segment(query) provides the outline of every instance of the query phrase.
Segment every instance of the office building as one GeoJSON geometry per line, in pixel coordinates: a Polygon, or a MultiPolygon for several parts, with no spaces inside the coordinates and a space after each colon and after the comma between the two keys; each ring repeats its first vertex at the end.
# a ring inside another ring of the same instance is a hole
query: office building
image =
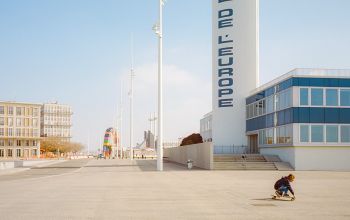
{"type": "Polygon", "coordinates": [[[71,137],[72,137],[71,132],[72,122],[71,124],[72,111],[71,107],[67,105],[64,105],[56,103],[46,103],[42,105],[41,112],[41,136],[47,138],[54,138],[61,141],[70,141],[71,137]]]}
{"type": "Polygon", "coordinates": [[[39,104],[26,103],[12,102],[0,102],[0,159],[7,159],[22,158],[26,159],[31,158],[38,158],[40,155],[40,111],[41,105],[39,104]]]}

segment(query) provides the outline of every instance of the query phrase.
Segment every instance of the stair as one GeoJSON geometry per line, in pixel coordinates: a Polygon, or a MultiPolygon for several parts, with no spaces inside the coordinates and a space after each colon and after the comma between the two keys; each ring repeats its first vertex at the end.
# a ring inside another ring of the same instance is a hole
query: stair
{"type": "Polygon", "coordinates": [[[258,154],[238,154],[236,155],[214,155],[214,170],[279,170],[280,167],[282,167],[281,164],[283,164],[283,169],[287,169],[289,164],[285,163],[281,162],[278,156],[272,155],[265,156],[258,154]]]}

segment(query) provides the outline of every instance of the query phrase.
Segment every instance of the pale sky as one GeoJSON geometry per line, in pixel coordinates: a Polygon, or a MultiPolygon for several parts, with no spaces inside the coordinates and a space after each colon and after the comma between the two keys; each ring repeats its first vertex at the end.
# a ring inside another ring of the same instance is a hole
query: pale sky
{"type": "MultiPolygon", "coordinates": [[[[129,88],[130,52],[130,36],[133,35],[135,52],[134,129],[135,142],[142,142],[144,130],[149,128],[148,116],[156,110],[157,39],[151,28],[158,18],[158,0],[73,0],[25,0],[0,0],[0,62],[1,86],[0,100],[9,100],[23,102],[48,102],[55,101],[72,106],[74,112],[73,119],[73,132],[74,140],[86,144],[89,136],[92,149],[97,149],[103,138],[104,130],[116,124],[117,105],[120,101],[121,85],[123,83],[123,134],[125,146],[129,146],[129,103],[127,92],[129,88]]],[[[350,69],[350,0],[260,0],[260,75],[261,83],[267,82],[278,76],[298,67],[333,68],[350,69]]],[[[199,131],[199,120],[203,115],[211,110],[211,0],[168,0],[164,9],[164,141],[174,141],[178,138],[199,131]]]]}

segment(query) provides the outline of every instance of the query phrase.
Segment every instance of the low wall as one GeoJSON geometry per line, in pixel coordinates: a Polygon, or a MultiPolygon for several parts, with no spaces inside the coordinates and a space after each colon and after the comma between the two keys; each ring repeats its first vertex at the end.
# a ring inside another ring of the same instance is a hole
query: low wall
{"type": "Polygon", "coordinates": [[[187,160],[192,160],[193,162],[193,166],[201,168],[210,170],[213,169],[213,146],[211,142],[205,142],[205,143],[189,145],[176,147],[174,148],[165,148],[164,151],[164,157],[167,157],[169,161],[171,161],[182,164],[187,165],[187,160]]]}

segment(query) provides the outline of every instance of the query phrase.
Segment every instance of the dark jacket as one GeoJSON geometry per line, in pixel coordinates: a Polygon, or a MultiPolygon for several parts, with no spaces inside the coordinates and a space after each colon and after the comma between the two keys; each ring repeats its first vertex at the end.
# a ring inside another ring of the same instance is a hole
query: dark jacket
{"type": "Polygon", "coordinates": [[[294,192],[287,177],[283,177],[277,181],[274,186],[274,189],[277,190],[281,187],[283,186],[287,187],[289,191],[290,191],[293,196],[294,194],[294,192]]]}

